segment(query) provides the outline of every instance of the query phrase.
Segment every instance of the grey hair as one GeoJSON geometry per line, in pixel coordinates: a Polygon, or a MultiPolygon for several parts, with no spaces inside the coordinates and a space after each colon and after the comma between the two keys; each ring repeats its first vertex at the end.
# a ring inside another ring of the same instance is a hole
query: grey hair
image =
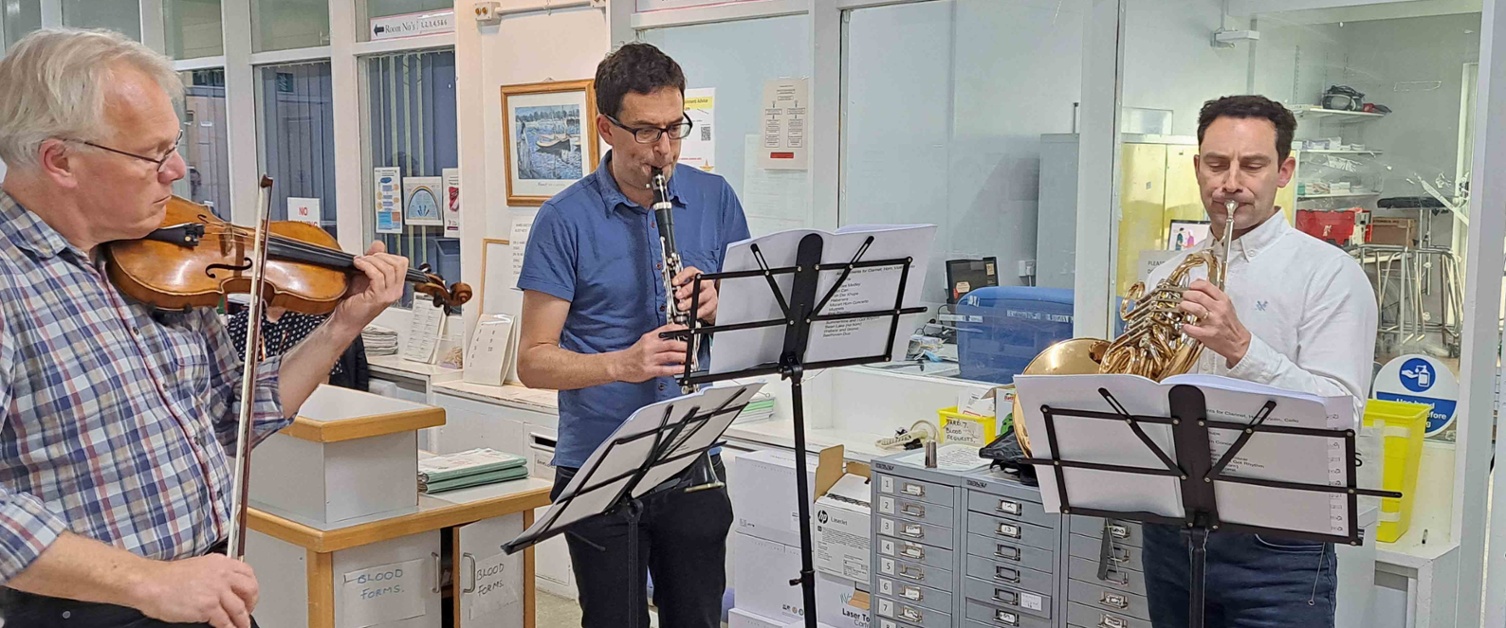
{"type": "Polygon", "coordinates": [[[135,68],[155,80],[175,102],[182,102],[183,86],[169,59],[139,43],[113,31],[48,28],[31,33],[16,43],[0,61],[0,157],[13,169],[25,169],[38,164],[38,148],[46,139],[59,138],[101,141],[108,130],[104,118],[105,92],[120,64],[135,68]]]}

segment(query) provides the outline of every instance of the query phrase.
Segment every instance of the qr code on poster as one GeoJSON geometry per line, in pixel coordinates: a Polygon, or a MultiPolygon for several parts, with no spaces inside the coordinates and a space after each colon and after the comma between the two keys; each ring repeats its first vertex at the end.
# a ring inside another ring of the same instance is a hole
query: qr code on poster
{"type": "Polygon", "coordinates": [[[701,141],[711,141],[712,135],[712,128],[708,125],[701,127],[701,141]]]}

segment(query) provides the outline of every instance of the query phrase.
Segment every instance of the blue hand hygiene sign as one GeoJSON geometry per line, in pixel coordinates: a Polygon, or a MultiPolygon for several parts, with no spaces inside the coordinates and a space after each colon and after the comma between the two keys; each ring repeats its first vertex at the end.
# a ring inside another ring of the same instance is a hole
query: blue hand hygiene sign
{"type": "Polygon", "coordinates": [[[1457,379],[1449,368],[1437,360],[1430,357],[1417,355],[1405,355],[1394,359],[1385,365],[1377,375],[1374,386],[1375,399],[1426,404],[1432,407],[1427,422],[1426,435],[1431,436],[1441,432],[1453,422],[1457,412],[1459,389],[1457,379]]]}

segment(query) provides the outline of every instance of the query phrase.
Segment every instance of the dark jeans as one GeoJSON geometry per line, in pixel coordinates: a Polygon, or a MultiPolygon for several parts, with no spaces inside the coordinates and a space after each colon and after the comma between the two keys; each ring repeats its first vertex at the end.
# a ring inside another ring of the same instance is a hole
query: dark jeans
{"type": "MultiPolygon", "coordinates": [[[[135,609],[115,605],[80,601],[37,595],[0,586],[0,617],[7,628],[208,628],[210,624],[192,624],[170,623],[148,618],[135,609]]],[[[223,544],[212,549],[211,553],[225,553],[226,549],[223,544]]],[[[257,626],[253,617],[252,626],[257,626]]]]}
{"type": "MultiPolygon", "coordinates": [[[[646,499],[638,523],[638,556],[635,573],[630,573],[628,516],[624,511],[590,518],[574,525],[566,535],[583,613],[583,628],[648,627],[646,576],[651,572],[654,585],[654,600],[661,628],[719,628],[725,586],[726,538],[734,518],[726,487],[689,493],[677,488],[646,499]],[[636,618],[628,619],[631,595],[638,599],[636,618]]],[[[556,499],[579,469],[558,468],[551,499],[556,499]]],[[[712,456],[717,475],[725,481],[725,469],[719,456],[712,456]]]]}
{"type": "MultiPolygon", "coordinates": [[[[1205,625],[1209,628],[1333,628],[1336,604],[1337,562],[1332,544],[1235,533],[1208,534],[1205,587],[1205,625]]],[[[1155,628],[1180,628],[1188,625],[1192,533],[1169,526],[1144,524],[1143,562],[1151,618],[1155,628]]]]}

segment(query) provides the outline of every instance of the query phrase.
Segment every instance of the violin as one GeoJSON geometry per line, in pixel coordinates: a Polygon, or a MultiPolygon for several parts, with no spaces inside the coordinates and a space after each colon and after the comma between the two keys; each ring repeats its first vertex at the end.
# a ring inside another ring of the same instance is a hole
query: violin
{"type": "MultiPolygon", "coordinates": [[[[255,230],[218,219],[207,207],[174,195],[168,202],[162,225],[142,239],[111,242],[103,246],[110,279],[125,295],[165,311],[217,306],[225,295],[250,292],[255,230]]],[[[292,221],[269,221],[263,297],[267,304],[306,314],[328,314],[348,292],[353,274],[361,273],[353,263],[355,256],[340,249],[335,238],[316,225],[292,221]]],[[[473,296],[469,285],[457,282],[447,288],[442,277],[428,272],[426,267],[408,269],[404,280],[415,285],[413,290],[431,296],[436,307],[443,307],[448,315],[473,296]]]]}

